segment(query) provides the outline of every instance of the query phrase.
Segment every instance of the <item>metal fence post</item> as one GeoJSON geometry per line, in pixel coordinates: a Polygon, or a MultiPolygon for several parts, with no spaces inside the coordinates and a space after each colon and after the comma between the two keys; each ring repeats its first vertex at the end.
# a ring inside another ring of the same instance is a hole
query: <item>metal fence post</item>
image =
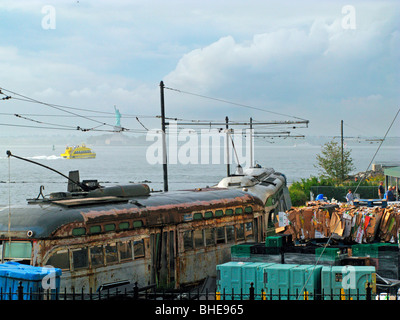
{"type": "Polygon", "coordinates": [[[18,299],[19,301],[23,300],[23,290],[22,281],[19,281],[18,292],[18,299]]]}
{"type": "Polygon", "coordinates": [[[372,297],[371,298],[371,294],[372,288],[370,287],[370,283],[368,282],[367,282],[366,295],[366,300],[369,301],[370,301],[372,297]]]}
{"type": "Polygon", "coordinates": [[[252,281],[251,284],[251,286],[249,290],[249,298],[250,300],[254,300],[255,296],[254,298],[254,293],[255,289],[253,285],[254,285],[252,281]]]}

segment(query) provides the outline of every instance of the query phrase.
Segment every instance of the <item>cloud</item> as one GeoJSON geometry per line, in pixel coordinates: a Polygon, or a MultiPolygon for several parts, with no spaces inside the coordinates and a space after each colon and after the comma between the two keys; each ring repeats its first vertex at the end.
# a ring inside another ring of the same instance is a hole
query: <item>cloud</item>
{"type": "Polygon", "coordinates": [[[342,102],[357,97],[357,101],[378,103],[377,96],[380,103],[388,103],[388,97],[392,98],[393,90],[398,90],[399,76],[398,72],[399,60],[399,52],[393,48],[400,46],[397,22],[398,16],[392,15],[385,18],[354,30],[343,29],[340,18],[332,21],[324,19],[316,19],[308,26],[280,28],[272,31],[254,35],[251,40],[237,42],[233,36],[225,36],[203,48],[193,50],[182,57],[174,70],[164,78],[166,85],[179,89],[215,96],[245,103],[255,103],[260,107],[270,108],[306,118],[320,112],[321,106],[325,105],[324,112],[327,116],[337,117],[337,110],[344,109],[347,115],[360,112],[360,107],[349,112],[347,103],[341,106],[342,102]]]}
{"type": "MultiPolygon", "coordinates": [[[[53,4],[57,13],[57,26],[55,30],[41,29],[42,7],[51,3],[41,0],[4,1],[0,4],[3,26],[0,44],[0,68],[2,72],[2,86],[56,104],[110,111],[116,104],[123,114],[159,114],[159,81],[163,79],[166,86],[306,118],[314,122],[310,125],[317,133],[322,119],[330,118],[334,124],[339,117],[355,115],[367,109],[373,117],[378,118],[377,110],[389,107],[398,102],[400,39],[398,6],[395,2],[353,1],[357,16],[357,26],[355,30],[342,29],[342,5],[335,2],[308,1],[284,5],[279,1],[255,1],[245,2],[238,0],[215,2],[208,1],[194,2],[177,0],[144,2],[136,1],[58,1],[53,4]]],[[[190,119],[212,119],[260,117],[274,120],[276,116],[169,91],[166,95],[167,116],[190,119]]],[[[29,108],[19,103],[16,108],[29,108]]]]}

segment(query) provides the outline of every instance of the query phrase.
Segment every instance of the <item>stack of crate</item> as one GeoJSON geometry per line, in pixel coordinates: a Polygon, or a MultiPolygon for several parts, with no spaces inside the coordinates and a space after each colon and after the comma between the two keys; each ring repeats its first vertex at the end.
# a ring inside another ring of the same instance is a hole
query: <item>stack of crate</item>
{"type": "Polygon", "coordinates": [[[333,265],[337,264],[341,257],[341,253],[340,249],[336,248],[326,247],[327,248],[321,247],[315,249],[315,257],[316,261],[319,261],[319,264],[326,264],[333,265]]]}
{"type": "Polygon", "coordinates": [[[231,258],[234,260],[238,260],[247,261],[249,258],[250,260],[251,247],[255,245],[254,241],[250,243],[244,243],[231,246],[231,258]]]}
{"type": "Polygon", "coordinates": [[[371,244],[357,244],[352,246],[352,257],[366,257],[370,258],[372,265],[376,266],[377,272],[380,276],[391,279],[399,279],[399,249],[397,244],[383,243],[373,243],[371,244]]]}
{"type": "Polygon", "coordinates": [[[265,243],[266,251],[267,254],[278,254],[281,252],[283,243],[283,237],[281,236],[267,236],[266,239],[265,243]]]}

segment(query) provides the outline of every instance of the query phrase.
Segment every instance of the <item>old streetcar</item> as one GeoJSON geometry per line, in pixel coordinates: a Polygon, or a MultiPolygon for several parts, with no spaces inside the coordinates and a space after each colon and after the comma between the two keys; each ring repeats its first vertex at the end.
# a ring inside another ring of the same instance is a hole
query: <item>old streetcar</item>
{"type": "MultiPolygon", "coordinates": [[[[252,168],[243,175],[228,177],[212,188],[152,193],[146,184],[133,184],[125,186],[103,187],[92,181],[90,188],[69,188],[69,192],[61,192],[29,201],[27,205],[7,207],[0,209],[0,252],[2,261],[16,260],[35,266],[51,266],[62,269],[61,289],[95,291],[101,286],[127,282],[138,282],[139,286],[155,284],[159,287],[181,287],[198,283],[208,276],[215,276],[215,266],[230,260],[230,247],[234,244],[245,242],[262,241],[274,221],[274,214],[291,207],[284,176],[270,169],[252,168]]],[[[82,187],[86,185],[84,181],[76,184],[82,187]]]]}

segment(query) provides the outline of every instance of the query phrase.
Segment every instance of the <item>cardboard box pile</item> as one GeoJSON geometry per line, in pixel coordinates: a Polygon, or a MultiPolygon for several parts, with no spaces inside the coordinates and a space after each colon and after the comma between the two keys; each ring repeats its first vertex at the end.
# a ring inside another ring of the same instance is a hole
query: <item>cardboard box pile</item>
{"type": "Polygon", "coordinates": [[[396,205],[385,208],[377,207],[358,207],[345,204],[333,204],[314,202],[316,203],[307,203],[307,207],[299,208],[293,208],[286,212],[289,223],[286,227],[285,233],[291,233],[293,240],[301,240],[305,241],[320,238],[326,238],[331,236],[335,239],[350,241],[357,243],[370,243],[374,241],[391,242],[398,243],[398,236],[400,225],[400,206],[396,205]]]}

